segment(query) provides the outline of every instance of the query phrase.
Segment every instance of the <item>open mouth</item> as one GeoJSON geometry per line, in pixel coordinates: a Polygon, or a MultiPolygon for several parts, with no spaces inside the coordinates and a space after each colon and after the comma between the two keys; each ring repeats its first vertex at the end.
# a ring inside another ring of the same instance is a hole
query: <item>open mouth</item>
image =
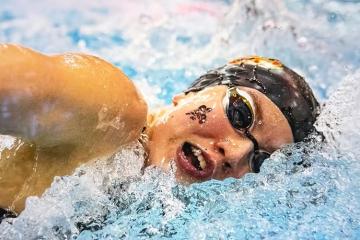
{"type": "Polygon", "coordinates": [[[186,141],[177,151],[177,161],[180,168],[190,175],[197,178],[202,179],[208,178],[212,175],[214,168],[214,163],[210,160],[209,155],[198,147],[186,141]]]}

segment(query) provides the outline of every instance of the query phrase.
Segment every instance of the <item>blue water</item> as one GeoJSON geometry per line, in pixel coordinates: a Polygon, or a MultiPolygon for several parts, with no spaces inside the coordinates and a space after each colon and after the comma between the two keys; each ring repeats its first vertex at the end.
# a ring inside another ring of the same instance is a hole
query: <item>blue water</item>
{"type": "Polygon", "coordinates": [[[297,0],[289,1],[262,0],[194,1],[122,1],[77,1],[69,4],[64,1],[50,1],[0,0],[0,41],[19,43],[49,54],[70,51],[84,52],[102,57],[121,68],[137,84],[152,108],[172,102],[170,96],[184,89],[196,76],[213,67],[222,65],[229,59],[244,55],[257,54],[281,59],[287,65],[305,76],[324,106],[316,127],[327,137],[324,143],[315,137],[310,142],[289,146],[275,153],[263,166],[260,174],[248,174],[241,179],[230,179],[183,186],[176,183],[171,173],[164,173],[152,167],[141,174],[142,150],[137,146],[130,146],[106,162],[100,161],[91,166],[82,166],[73,176],[57,177],[49,190],[40,198],[30,197],[25,210],[17,219],[8,220],[0,225],[0,239],[234,239],[360,239],[360,110],[358,104],[360,100],[360,50],[358,42],[360,38],[360,1],[297,0]]]}

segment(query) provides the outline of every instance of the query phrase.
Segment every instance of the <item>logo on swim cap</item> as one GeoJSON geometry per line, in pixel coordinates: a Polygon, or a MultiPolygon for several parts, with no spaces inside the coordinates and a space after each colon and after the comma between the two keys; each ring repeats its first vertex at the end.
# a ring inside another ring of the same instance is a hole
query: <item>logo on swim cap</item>
{"type": "Polygon", "coordinates": [[[229,62],[229,64],[238,65],[244,64],[257,66],[262,67],[266,69],[277,70],[283,70],[283,65],[280,61],[276,59],[268,58],[257,56],[249,56],[247,57],[243,57],[235,59],[229,62]]]}

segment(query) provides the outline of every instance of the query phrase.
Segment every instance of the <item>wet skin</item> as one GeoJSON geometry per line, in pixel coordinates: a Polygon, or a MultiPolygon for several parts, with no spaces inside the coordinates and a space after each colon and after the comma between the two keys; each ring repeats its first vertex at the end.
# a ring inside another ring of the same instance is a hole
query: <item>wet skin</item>
{"type": "Polygon", "coordinates": [[[114,153],[123,145],[136,140],[139,136],[143,127],[146,123],[147,107],[145,102],[131,81],[117,68],[102,59],[84,54],[72,53],[48,56],[20,46],[9,44],[0,44],[0,135],[10,135],[16,138],[16,142],[12,148],[1,151],[0,160],[0,207],[20,212],[24,207],[26,197],[33,195],[39,196],[49,187],[55,176],[62,176],[71,174],[76,167],[93,159],[104,158],[114,153]]]}
{"type": "MultiPolygon", "coordinates": [[[[16,141],[12,148],[0,151],[0,208],[9,208],[19,213],[23,210],[26,197],[33,195],[40,196],[50,185],[54,177],[71,174],[76,167],[93,159],[105,158],[119,150],[121,146],[137,139],[146,123],[147,108],[146,104],[132,83],[120,70],[103,60],[96,57],[82,54],[44,55],[20,46],[5,44],[0,44],[0,58],[7,61],[0,61],[0,134],[14,136],[16,141]]],[[[229,177],[239,178],[249,171],[248,159],[253,155],[253,142],[240,131],[235,130],[230,123],[224,111],[224,98],[227,92],[227,86],[207,87],[198,93],[180,94],[174,97],[173,104],[148,116],[147,133],[149,137],[147,148],[149,155],[146,165],[154,165],[168,171],[172,160],[177,165],[176,178],[182,182],[204,181],[211,178],[222,179],[229,177]],[[190,154],[196,154],[198,161],[196,166],[188,160],[190,154]]],[[[248,130],[257,140],[261,149],[271,153],[285,144],[293,142],[293,138],[289,124],[278,108],[266,96],[254,89],[241,87],[242,95],[249,100],[254,111],[254,123],[248,130]]]]}
{"type": "MultiPolygon", "coordinates": [[[[223,101],[228,88],[225,86],[207,87],[200,92],[176,95],[173,100],[173,105],[154,113],[149,118],[149,141],[148,145],[149,153],[148,165],[155,165],[167,170],[171,167],[171,161],[176,162],[176,176],[179,181],[188,182],[203,181],[211,178],[222,179],[229,177],[239,178],[250,171],[248,161],[252,154],[254,146],[251,140],[245,136],[243,131],[239,131],[233,128],[225,113],[223,101]],[[184,143],[190,143],[200,149],[205,162],[203,171],[190,166],[189,161],[186,161],[184,143]],[[207,107],[210,111],[203,111],[207,119],[203,122],[194,119],[193,114],[188,114],[199,109],[202,105],[207,107]]],[[[271,153],[285,145],[293,142],[293,136],[287,120],[275,104],[262,93],[251,88],[239,87],[243,95],[249,100],[254,111],[254,124],[249,128],[249,132],[255,137],[259,144],[259,148],[271,153]]]]}

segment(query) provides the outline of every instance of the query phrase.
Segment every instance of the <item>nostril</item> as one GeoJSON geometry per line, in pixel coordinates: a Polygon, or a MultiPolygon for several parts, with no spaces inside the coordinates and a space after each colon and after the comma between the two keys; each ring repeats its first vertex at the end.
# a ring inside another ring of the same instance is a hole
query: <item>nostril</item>
{"type": "Polygon", "coordinates": [[[223,163],[222,167],[224,172],[227,172],[232,169],[232,167],[230,163],[226,162],[224,163],[223,163]]]}
{"type": "Polygon", "coordinates": [[[220,154],[223,154],[221,155],[225,156],[225,152],[224,148],[220,147],[218,150],[220,154]]]}

